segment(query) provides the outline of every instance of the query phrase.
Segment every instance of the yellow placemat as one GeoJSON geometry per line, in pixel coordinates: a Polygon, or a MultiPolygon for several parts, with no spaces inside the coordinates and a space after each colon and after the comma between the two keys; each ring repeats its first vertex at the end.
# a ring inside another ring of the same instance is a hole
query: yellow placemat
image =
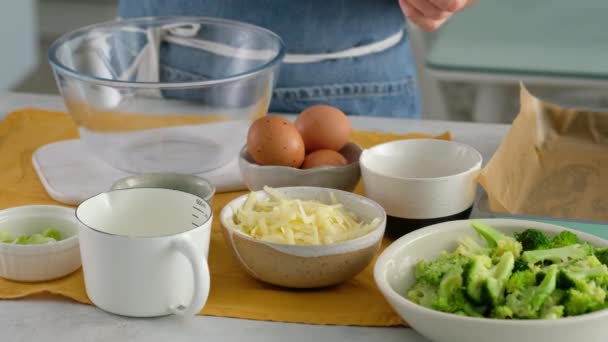
{"type": "MultiPolygon", "coordinates": [[[[372,275],[373,263],[355,278],[339,286],[317,290],[289,290],[258,282],[241,270],[225,246],[219,227],[219,220],[214,220],[213,224],[209,260],[212,282],[209,300],[200,314],[261,320],[318,324],[379,326],[390,326],[403,324],[400,318],[395,314],[376,288],[372,275]]],[[[0,208],[32,204],[58,204],[47,195],[32,166],[32,153],[39,147],[54,141],[77,138],[78,134],[75,125],[66,113],[34,109],[25,109],[9,114],[0,125],[0,208]]],[[[50,293],[67,297],[82,303],[91,304],[85,292],[82,271],[78,271],[58,280],[36,283],[23,283],[0,279],[0,299],[20,298],[41,293],[50,293]]],[[[412,138],[429,138],[429,135],[416,133],[401,135],[356,131],[352,139],[365,148],[389,140],[412,138]]],[[[220,209],[228,202],[244,192],[217,194],[213,203],[214,216],[218,218],[220,209]]],[[[450,139],[450,134],[446,133],[436,138],[450,139]]],[[[360,184],[355,192],[361,193],[363,188],[360,184]]],[[[384,241],[383,249],[389,242],[384,241]]]]}

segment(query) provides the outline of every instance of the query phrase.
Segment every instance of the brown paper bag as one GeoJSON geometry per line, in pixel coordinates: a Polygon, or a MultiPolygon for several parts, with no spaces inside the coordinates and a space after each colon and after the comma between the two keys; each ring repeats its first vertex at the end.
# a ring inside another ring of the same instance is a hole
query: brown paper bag
{"type": "Polygon", "coordinates": [[[608,114],[574,109],[568,109],[541,101],[530,94],[525,87],[521,84],[520,111],[511,128],[496,153],[480,174],[480,182],[487,193],[491,209],[497,212],[604,222],[608,222],[608,114]]]}

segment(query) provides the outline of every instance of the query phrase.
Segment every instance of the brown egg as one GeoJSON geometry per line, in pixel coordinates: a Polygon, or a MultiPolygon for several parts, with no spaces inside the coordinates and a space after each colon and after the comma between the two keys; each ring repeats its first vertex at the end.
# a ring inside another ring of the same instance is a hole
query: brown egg
{"type": "Polygon", "coordinates": [[[304,141],[306,151],[310,152],[322,149],[328,149],[338,151],[349,142],[352,130],[350,123],[346,115],[340,110],[334,107],[325,105],[315,105],[304,110],[297,118],[295,122],[295,126],[300,133],[304,141]]]}
{"type": "Polygon", "coordinates": [[[302,165],[301,169],[308,169],[323,166],[343,166],[347,164],[347,161],[343,155],[338,152],[331,150],[325,149],[321,149],[323,150],[318,150],[311,153],[306,156],[302,165]]]}
{"type": "Polygon", "coordinates": [[[247,140],[247,145],[248,151],[256,163],[263,165],[275,165],[295,167],[299,167],[303,162],[305,155],[305,149],[303,139],[293,124],[287,120],[277,116],[265,116],[256,120],[249,129],[247,140]]]}

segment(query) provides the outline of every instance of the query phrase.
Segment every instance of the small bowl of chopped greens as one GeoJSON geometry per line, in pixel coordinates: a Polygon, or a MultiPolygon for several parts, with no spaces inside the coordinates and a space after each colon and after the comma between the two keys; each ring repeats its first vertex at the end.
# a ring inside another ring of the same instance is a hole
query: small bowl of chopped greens
{"type": "Polygon", "coordinates": [[[430,226],[404,236],[393,243],[379,257],[374,269],[374,277],[381,292],[397,313],[422,335],[435,342],[505,342],[510,341],[525,342],[608,341],[608,241],[595,236],[540,222],[508,219],[450,221],[430,226]]]}
{"type": "Polygon", "coordinates": [[[0,277],[12,280],[28,282],[50,280],[64,276],[78,269],[81,264],[78,239],[78,231],[79,223],[76,219],[73,209],[65,207],[48,205],[32,205],[11,208],[0,211],[0,277]]]}

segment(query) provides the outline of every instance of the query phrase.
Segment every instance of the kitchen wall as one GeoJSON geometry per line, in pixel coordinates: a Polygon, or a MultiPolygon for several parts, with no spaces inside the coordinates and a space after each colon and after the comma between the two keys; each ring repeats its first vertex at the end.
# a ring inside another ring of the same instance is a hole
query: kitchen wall
{"type": "Polygon", "coordinates": [[[38,49],[36,28],[33,24],[35,20],[35,0],[22,0],[10,3],[2,3],[2,10],[0,10],[0,32],[11,32],[2,36],[3,49],[0,67],[0,93],[11,88],[16,84],[21,81],[23,77],[36,67],[37,61],[38,49]]]}
{"type": "Polygon", "coordinates": [[[64,33],[74,29],[94,23],[103,21],[112,20],[116,14],[117,0],[38,0],[37,7],[39,35],[39,44],[38,65],[36,69],[32,71],[29,77],[16,86],[13,91],[23,92],[53,94],[58,94],[50,66],[47,61],[46,53],[52,42],[64,33]]]}

